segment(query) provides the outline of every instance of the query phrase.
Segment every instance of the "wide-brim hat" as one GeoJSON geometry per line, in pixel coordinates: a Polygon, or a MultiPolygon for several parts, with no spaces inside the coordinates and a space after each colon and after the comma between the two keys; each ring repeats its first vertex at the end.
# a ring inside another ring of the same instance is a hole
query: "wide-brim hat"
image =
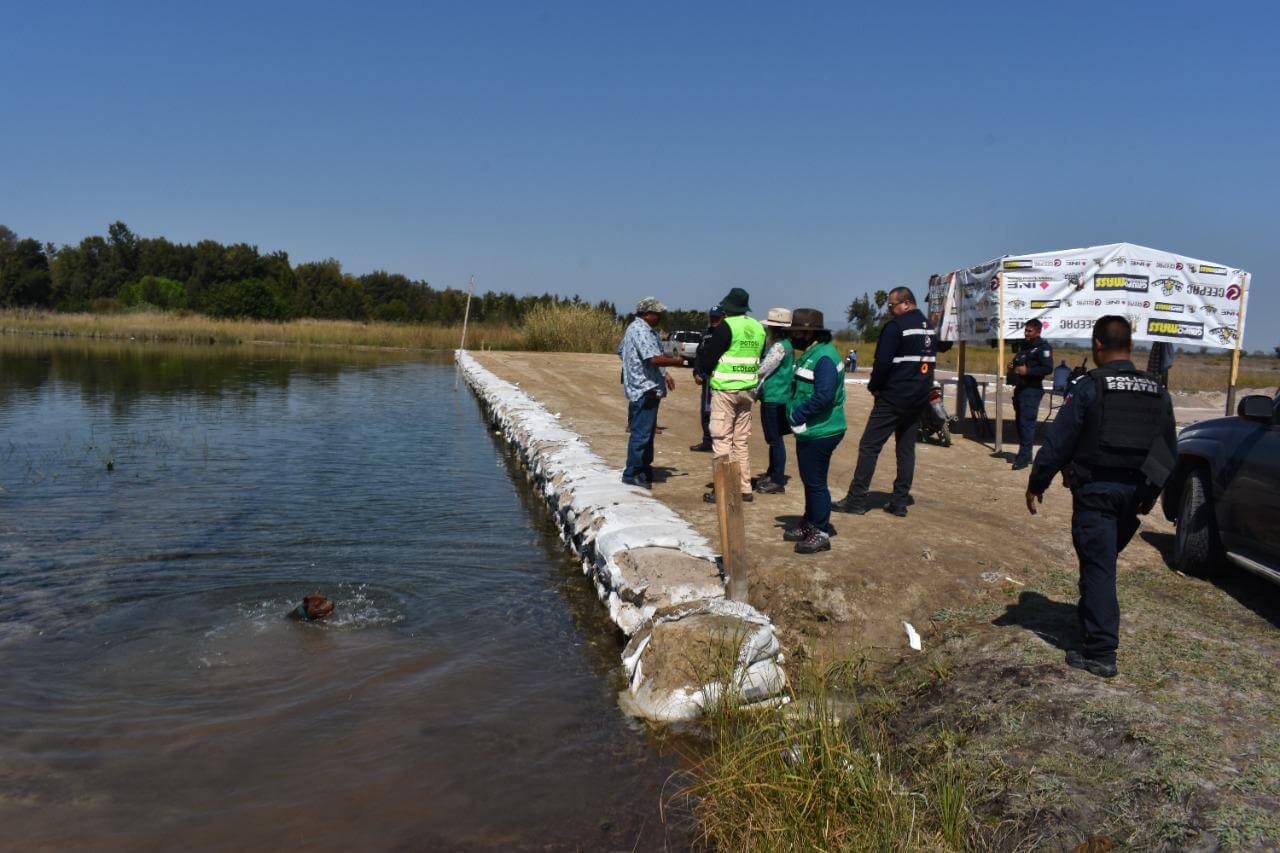
{"type": "Polygon", "coordinates": [[[809,331],[824,332],[831,331],[825,327],[823,312],[819,310],[810,308],[797,308],[792,312],[790,328],[791,331],[809,331]]]}
{"type": "Polygon", "coordinates": [[[770,308],[765,319],[761,321],[763,325],[775,327],[790,327],[792,320],[792,310],[784,308],[770,308]]]}
{"type": "Polygon", "coordinates": [[[749,302],[749,295],[744,289],[736,287],[731,289],[724,299],[719,303],[719,307],[729,314],[743,314],[750,311],[749,302]]]}

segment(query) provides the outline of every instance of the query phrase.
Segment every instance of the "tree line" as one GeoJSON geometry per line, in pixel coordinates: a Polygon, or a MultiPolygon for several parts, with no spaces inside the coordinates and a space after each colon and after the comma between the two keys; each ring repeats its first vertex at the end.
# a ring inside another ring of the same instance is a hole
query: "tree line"
{"type": "MultiPolygon", "coordinates": [[[[467,293],[457,288],[436,289],[425,282],[381,270],[358,276],[343,271],[339,261],[331,259],[293,265],[285,251],[262,253],[257,246],[241,243],[227,245],[208,239],[192,244],[174,243],[163,237],[139,237],[123,221],[110,224],[107,235],[87,236],[77,244],[58,245],[19,235],[0,224],[0,306],[40,308],[73,312],[108,312],[145,309],[197,312],[215,317],[281,320],[308,318],[451,324],[462,323],[467,293]]],[[[490,291],[473,296],[471,321],[518,325],[532,307],[549,304],[582,304],[581,298],[548,294],[524,296],[490,291]]],[[[593,306],[616,315],[614,303],[603,301],[593,306]]]]}

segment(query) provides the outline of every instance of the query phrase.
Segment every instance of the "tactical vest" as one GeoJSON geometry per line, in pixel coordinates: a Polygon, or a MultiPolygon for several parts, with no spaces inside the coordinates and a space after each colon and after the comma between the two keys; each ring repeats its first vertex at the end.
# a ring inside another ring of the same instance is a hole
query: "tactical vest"
{"type": "Polygon", "coordinates": [[[1167,429],[1166,419],[1165,391],[1159,383],[1138,371],[1101,367],[1089,372],[1098,391],[1097,401],[1087,410],[1073,461],[1096,475],[1103,472],[1140,472],[1152,446],[1167,429]]]}
{"type": "Polygon", "coordinates": [[[812,344],[795,362],[793,391],[786,407],[788,418],[814,394],[815,367],[822,357],[830,358],[837,371],[837,384],[833,402],[829,408],[810,417],[805,424],[791,426],[798,441],[816,439],[842,433],[846,430],[844,409],[845,395],[843,362],[838,351],[830,342],[812,344]]]}
{"type": "Polygon", "coordinates": [[[726,316],[723,322],[729,329],[731,336],[730,346],[715,365],[710,381],[710,387],[714,390],[734,391],[752,389],[756,387],[765,333],[763,325],[758,321],[744,315],[726,316]]]}
{"type": "Polygon", "coordinates": [[[761,393],[761,400],[766,403],[779,404],[785,404],[790,399],[793,380],[794,356],[793,345],[789,339],[784,338],[780,341],[785,351],[784,359],[773,373],[764,381],[761,393]]]}

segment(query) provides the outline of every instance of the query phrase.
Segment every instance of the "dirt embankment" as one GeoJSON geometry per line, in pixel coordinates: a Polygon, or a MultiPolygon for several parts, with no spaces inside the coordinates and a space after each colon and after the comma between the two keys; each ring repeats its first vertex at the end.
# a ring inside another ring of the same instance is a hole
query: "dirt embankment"
{"type": "MultiPolygon", "coordinates": [[[[798,520],[803,511],[803,491],[797,475],[793,446],[788,438],[790,482],[785,495],[760,495],[745,507],[750,570],[750,602],[775,620],[790,650],[826,658],[865,654],[882,659],[895,656],[906,648],[904,621],[923,628],[938,611],[979,601],[1008,580],[1025,583],[1029,570],[1074,567],[1069,531],[1070,495],[1057,487],[1047,495],[1040,516],[1030,517],[1025,506],[1026,472],[1015,473],[985,445],[962,439],[949,448],[919,444],[913,493],[916,502],[905,519],[878,510],[892,488],[895,466],[892,442],[883,451],[872,486],[873,511],[863,517],[833,515],[838,534],[829,553],[800,556],[782,538],[783,527],[798,520]]],[[[562,423],[587,438],[595,452],[623,467],[626,447],[626,405],[619,385],[616,355],[480,353],[477,360],[501,377],[516,383],[562,417],[562,423]]],[[[711,480],[711,456],[687,449],[701,439],[697,389],[688,370],[676,370],[676,389],[661,405],[656,446],[654,496],[671,506],[713,542],[719,541],[715,508],[701,499],[711,480]]],[[[872,403],[864,385],[849,384],[846,411],[850,429],[834,457],[831,472],[833,498],[842,496],[852,475],[860,433],[872,403]]],[[[750,443],[753,474],[766,468],[765,444],[757,428],[750,443]]],[[[1123,556],[1129,562],[1158,561],[1158,553],[1139,540],[1123,556]]],[[[1145,522],[1147,529],[1168,534],[1172,527],[1154,515],[1145,522]]]]}
{"type": "MultiPolygon", "coordinates": [[[[789,655],[830,661],[838,668],[865,658],[895,666],[854,667],[868,692],[884,697],[895,746],[927,766],[951,754],[966,785],[970,847],[1070,849],[1094,836],[1096,849],[1277,849],[1280,819],[1280,589],[1248,574],[1230,573],[1211,581],[1186,577],[1166,567],[1174,529],[1156,510],[1119,560],[1121,616],[1120,677],[1107,681],[1064,667],[1064,651],[1080,643],[1075,610],[1077,571],[1069,534],[1070,494],[1055,485],[1035,518],[1025,509],[1026,472],[1014,473],[983,444],[961,438],[952,448],[918,448],[914,507],[904,520],[876,510],[863,517],[835,516],[838,534],[829,553],[802,558],[781,540],[781,527],[802,512],[803,492],[795,478],[784,496],[759,496],[746,507],[752,603],[773,618],[789,655]],[[924,653],[907,650],[904,619],[924,634],[924,653]]],[[[624,464],[626,412],[614,356],[491,353],[478,356],[484,365],[532,394],[588,440],[599,456],[624,464]]],[[[715,507],[701,500],[710,479],[710,456],[687,450],[700,437],[696,388],[687,371],[676,371],[677,388],[660,410],[656,464],[662,475],[652,492],[717,542],[715,507]]],[[[846,408],[850,430],[833,461],[831,482],[838,497],[849,479],[871,400],[864,387],[849,384],[846,408]]],[[[882,455],[872,489],[878,503],[892,486],[892,446],[882,455]]],[[[764,469],[764,445],[757,435],[751,445],[753,470],[764,469]]]]}

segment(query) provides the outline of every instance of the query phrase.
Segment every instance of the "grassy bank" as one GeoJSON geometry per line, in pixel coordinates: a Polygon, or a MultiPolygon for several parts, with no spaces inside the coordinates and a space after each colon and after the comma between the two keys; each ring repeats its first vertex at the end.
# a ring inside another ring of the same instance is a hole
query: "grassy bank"
{"type": "MultiPolygon", "coordinates": [[[[1062,654],[1077,642],[1074,573],[1026,569],[1025,586],[1010,585],[974,608],[937,613],[923,653],[908,658],[887,673],[867,673],[858,665],[811,666],[798,678],[797,701],[788,709],[761,713],[719,709],[708,722],[708,749],[695,757],[683,793],[700,819],[711,847],[727,849],[1187,849],[1276,849],[1280,820],[1280,600],[1274,587],[1247,574],[1231,574],[1213,583],[1180,575],[1161,564],[1121,568],[1119,587],[1123,616],[1119,677],[1108,682],[1065,667],[1062,654]]],[[[1146,533],[1165,551],[1169,535],[1146,533]]]]}
{"type": "MultiPolygon", "coordinates": [[[[281,345],[371,347],[419,350],[455,349],[460,343],[462,327],[305,319],[283,322],[215,319],[196,314],[155,312],[111,314],[73,314],[18,309],[0,312],[0,331],[100,339],[202,344],[272,343],[281,345]]],[[[472,324],[467,329],[467,346],[473,349],[527,349],[558,351],[609,352],[622,336],[622,326],[609,315],[587,306],[553,305],[534,310],[524,326],[472,324]]]]}

